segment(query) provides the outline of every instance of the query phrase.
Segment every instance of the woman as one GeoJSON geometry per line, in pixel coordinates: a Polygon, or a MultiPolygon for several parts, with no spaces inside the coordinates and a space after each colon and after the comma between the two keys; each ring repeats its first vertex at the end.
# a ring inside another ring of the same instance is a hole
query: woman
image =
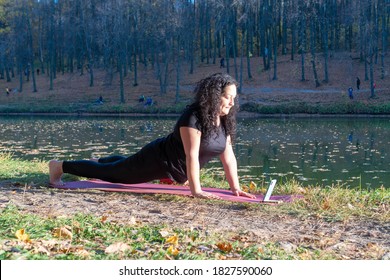
{"type": "Polygon", "coordinates": [[[219,197],[211,193],[202,191],[200,179],[200,169],[213,158],[219,156],[222,162],[230,188],[234,195],[254,198],[256,197],[241,190],[237,172],[237,162],[233,151],[232,142],[235,136],[236,122],[235,118],[237,109],[235,102],[237,95],[237,83],[230,75],[217,73],[210,76],[200,81],[195,88],[195,100],[183,113],[176,124],[173,132],[166,137],[155,140],[148,144],[135,154],[129,157],[113,156],[96,160],[60,161],[53,160],[49,162],[50,184],[54,185],[61,184],[61,177],[63,173],[67,173],[79,176],[99,179],[112,182],[133,184],[147,182],[158,179],[169,178],[181,184],[187,181],[193,197],[218,199],[219,197]]]}

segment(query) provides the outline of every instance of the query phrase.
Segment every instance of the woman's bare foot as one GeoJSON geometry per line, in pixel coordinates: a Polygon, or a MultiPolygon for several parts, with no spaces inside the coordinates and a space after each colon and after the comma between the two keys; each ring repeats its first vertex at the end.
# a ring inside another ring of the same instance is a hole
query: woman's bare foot
{"type": "Polygon", "coordinates": [[[62,161],[52,160],[49,163],[49,170],[50,184],[53,185],[63,185],[63,182],[61,181],[62,173],[63,175],[62,165],[62,161]]]}

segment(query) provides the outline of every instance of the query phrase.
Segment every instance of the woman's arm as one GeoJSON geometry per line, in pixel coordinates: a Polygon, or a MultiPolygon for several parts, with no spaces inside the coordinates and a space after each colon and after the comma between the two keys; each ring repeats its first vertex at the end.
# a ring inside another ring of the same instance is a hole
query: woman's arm
{"type": "Polygon", "coordinates": [[[230,136],[228,136],[225,151],[221,154],[220,158],[222,162],[224,169],[226,178],[233,193],[237,196],[243,196],[251,198],[255,198],[255,196],[251,194],[245,192],[241,190],[239,182],[237,167],[237,162],[233,149],[230,136]]]}
{"type": "Polygon", "coordinates": [[[210,198],[219,199],[219,197],[213,194],[207,192],[203,192],[201,188],[200,177],[199,151],[200,147],[201,137],[201,133],[199,130],[189,127],[180,127],[180,133],[183,144],[186,157],[187,175],[188,180],[190,189],[193,196],[201,198],[210,198]]]}

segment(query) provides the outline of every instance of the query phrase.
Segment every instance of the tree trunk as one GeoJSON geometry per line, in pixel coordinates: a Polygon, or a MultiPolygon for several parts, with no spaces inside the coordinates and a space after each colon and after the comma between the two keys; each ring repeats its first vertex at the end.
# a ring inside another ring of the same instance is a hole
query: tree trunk
{"type": "Polygon", "coordinates": [[[181,77],[180,75],[181,71],[181,67],[180,50],[180,38],[178,38],[177,47],[177,55],[176,60],[177,58],[176,69],[176,88],[175,99],[175,103],[178,103],[180,100],[180,81],[181,77]]]}
{"type": "Polygon", "coordinates": [[[382,20],[381,18],[382,24],[382,43],[381,62],[381,79],[383,80],[385,77],[385,54],[387,51],[387,43],[388,37],[387,33],[386,17],[387,11],[390,10],[390,8],[387,8],[384,0],[382,0],[381,5],[382,5],[381,9],[382,13],[382,20]]]}
{"type": "Polygon", "coordinates": [[[318,78],[316,67],[316,57],[315,38],[315,24],[313,20],[312,20],[310,24],[310,35],[311,53],[311,61],[313,69],[313,74],[315,82],[316,87],[319,87],[320,85],[318,78]]]}
{"type": "Polygon", "coordinates": [[[251,24],[248,24],[248,26],[249,29],[247,29],[246,37],[247,41],[246,55],[247,65],[247,71],[248,79],[252,79],[251,68],[251,58],[249,44],[250,46],[250,35],[252,35],[252,32],[247,32],[253,28],[249,26],[251,24]]]}
{"type": "Polygon", "coordinates": [[[33,92],[37,92],[37,89],[35,76],[34,57],[34,49],[32,33],[30,18],[29,17],[25,20],[27,20],[28,37],[29,49],[29,55],[30,59],[29,59],[31,67],[31,71],[33,82],[33,92]]]}
{"type": "Polygon", "coordinates": [[[54,40],[55,36],[54,35],[55,31],[54,20],[54,11],[55,13],[54,3],[50,3],[51,9],[50,21],[49,46],[49,59],[50,57],[49,67],[50,83],[49,90],[53,90],[53,81],[55,77],[55,73],[56,69],[55,64],[55,44],[54,40]]]}
{"type": "Polygon", "coordinates": [[[277,51],[278,47],[277,32],[277,28],[278,27],[274,26],[273,31],[273,43],[274,53],[273,57],[274,67],[274,71],[273,80],[277,80],[278,79],[277,74],[277,51]]]}
{"type": "Polygon", "coordinates": [[[293,62],[294,58],[295,51],[296,37],[296,24],[295,22],[291,24],[291,59],[293,62]]]}
{"type": "Polygon", "coordinates": [[[123,66],[123,61],[121,57],[118,62],[119,68],[120,85],[120,103],[124,104],[125,102],[124,89],[123,66]]]}
{"type": "Polygon", "coordinates": [[[376,97],[375,94],[375,83],[374,78],[373,61],[373,54],[371,54],[370,57],[370,87],[371,91],[370,89],[371,95],[370,93],[370,98],[374,98],[376,97]]]}
{"type": "MultiPolygon", "coordinates": [[[[84,33],[84,37],[86,49],[88,63],[87,66],[88,71],[90,75],[90,81],[89,86],[92,87],[94,86],[94,72],[93,67],[94,69],[92,58],[91,42],[89,40],[90,36],[89,31],[87,26],[87,22],[84,15],[84,7],[87,5],[81,5],[80,10],[80,18],[82,26],[84,33]]],[[[85,0],[80,0],[83,1],[85,0]]]]}
{"type": "Polygon", "coordinates": [[[305,44],[306,46],[305,34],[306,22],[304,16],[305,15],[301,15],[301,19],[300,34],[300,44],[301,62],[301,81],[305,81],[306,80],[305,75],[305,44]]]}

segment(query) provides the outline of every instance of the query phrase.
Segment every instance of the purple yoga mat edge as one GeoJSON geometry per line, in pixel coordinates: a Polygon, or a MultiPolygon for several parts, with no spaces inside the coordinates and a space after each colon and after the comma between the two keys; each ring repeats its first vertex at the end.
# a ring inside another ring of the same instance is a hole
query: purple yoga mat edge
{"type": "MultiPolygon", "coordinates": [[[[144,194],[165,194],[178,195],[191,196],[191,193],[188,187],[176,185],[169,185],[148,183],[136,184],[129,184],[113,183],[97,180],[85,180],[81,181],[64,182],[64,185],[51,186],[60,189],[90,189],[114,192],[126,192],[144,194]]],[[[260,194],[256,194],[256,199],[250,199],[250,198],[234,196],[231,191],[226,189],[210,188],[204,187],[203,190],[216,194],[224,200],[240,202],[276,204],[272,202],[264,202],[263,199],[264,196],[260,194]]],[[[291,202],[296,199],[303,198],[299,195],[273,195],[270,199],[282,202],[291,202]]]]}

